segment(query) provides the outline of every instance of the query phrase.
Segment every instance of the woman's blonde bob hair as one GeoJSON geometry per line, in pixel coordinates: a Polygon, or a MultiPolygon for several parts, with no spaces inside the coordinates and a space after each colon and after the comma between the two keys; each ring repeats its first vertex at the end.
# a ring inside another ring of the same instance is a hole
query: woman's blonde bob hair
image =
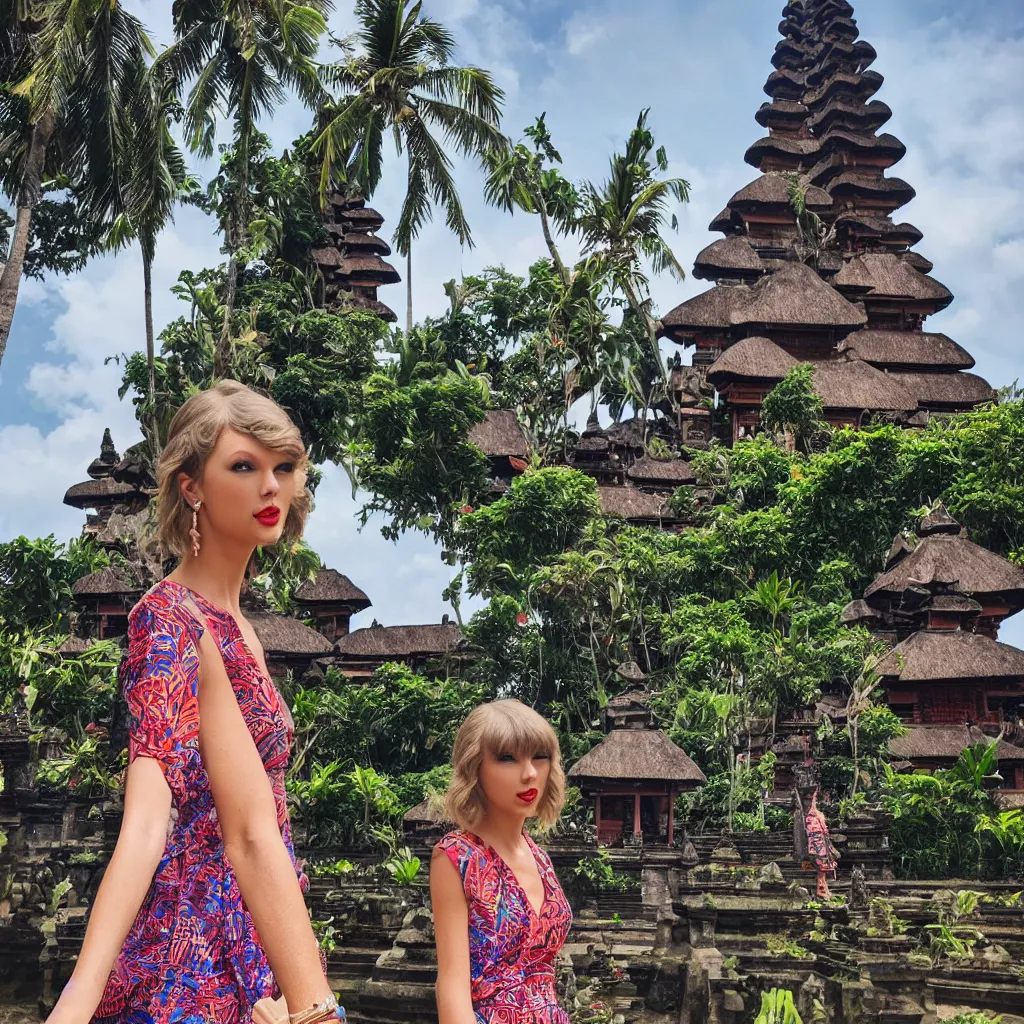
{"type": "Polygon", "coordinates": [[[472,829],[486,810],[486,801],[479,782],[479,770],[485,755],[511,754],[517,758],[543,753],[550,758],[550,769],[548,781],[537,808],[537,818],[548,827],[557,821],[565,800],[565,778],[561,763],[559,742],[551,725],[533,709],[514,699],[505,699],[477,706],[467,717],[458,730],[452,752],[452,777],[444,798],[444,817],[465,829],[472,829]]]}
{"type": "Polygon", "coordinates": [[[181,492],[178,475],[183,473],[193,480],[201,481],[204,467],[224,428],[229,427],[252,438],[267,449],[285,454],[295,465],[297,491],[288,513],[281,539],[283,543],[301,538],[311,505],[311,497],[306,487],[308,457],[299,430],[287,414],[277,403],[234,380],[222,380],[209,389],[193,395],[184,402],[171,421],[167,441],[157,463],[157,502],[158,536],[164,552],[182,558],[190,546],[189,535],[192,511],[181,492]]]}

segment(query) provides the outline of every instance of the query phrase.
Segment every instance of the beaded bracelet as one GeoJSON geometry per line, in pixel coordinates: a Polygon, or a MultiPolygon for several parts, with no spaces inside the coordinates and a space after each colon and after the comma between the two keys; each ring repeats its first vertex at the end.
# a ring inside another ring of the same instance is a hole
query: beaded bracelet
{"type": "Polygon", "coordinates": [[[346,1021],[346,1016],[344,1008],[338,1005],[334,996],[330,995],[320,1003],[303,1011],[297,1013],[289,1014],[289,1024],[322,1024],[329,1021],[346,1021]]]}

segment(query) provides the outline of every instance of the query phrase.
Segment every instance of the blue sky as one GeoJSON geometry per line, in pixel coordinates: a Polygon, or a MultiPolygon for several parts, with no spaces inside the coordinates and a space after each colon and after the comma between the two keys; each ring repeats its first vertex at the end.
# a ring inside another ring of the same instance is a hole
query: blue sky
{"type": "MultiPolygon", "coordinates": [[[[758,175],[743,159],[744,149],[763,133],[754,120],[776,40],[783,0],[479,0],[425,0],[426,11],[455,31],[463,60],[489,68],[506,94],[504,128],[515,137],[543,110],[570,177],[599,179],[643,107],[651,107],[650,123],[671,160],[670,172],[690,180],[693,199],[679,211],[680,229],[672,244],[685,268],[713,237],[706,226],[733,193],[758,175]]],[[[927,324],[964,344],[977,360],[977,370],[998,387],[1024,375],[1020,336],[1024,305],[1024,4],[1016,0],[929,0],[853,0],[861,33],[879,52],[874,67],[887,79],[879,95],[895,113],[886,129],[905,141],[909,154],[892,172],[912,183],[919,195],[899,213],[925,233],[917,248],[935,263],[934,276],[952,289],[957,300],[927,324]]],[[[66,487],[82,479],[108,425],[120,451],[139,438],[130,405],[117,400],[120,370],[106,358],[144,347],[141,261],[134,251],[97,261],[76,277],[25,283],[0,376],[0,453],[9,484],[0,509],[0,538],[53,534],[62,539],[79,533],[83,514],[60,503],[66,487]]],[[[439,596],[449,577],[432,543],[416,534],[391,545],[372,523],[357,533],[351,489],[343,473],[328,469],[306,537],[328,564],[348,574],[375,602],[354,624],[436,622],[446,607],[439,596]]],[[[444,310],[443,281],[499,262],[520,273],[544,251],[536,223],[521,215],[511,217],[484,206],[476,166],[457,162],[455,170],[474,234],[475,248],[462,250],[440,222],[429,225],[414,251],[414,300],[417,317],[444,310]]],[[[156,329],[185,311],[168,291],[181,269],[212,265],[220,259],[211,223],[190,208],[161,237],[154,274],[156,329]]],[[[402,168],[393,158],[373,203],[387,218],[384,231],[393,230],[402,196],[402,168]]],[[[289,102],[262,126],[280,147],[307,128],[308,114],[289,102]]],[[[170,39],[169,0],[126,0],[162,44],[170,39]]],[[[706,287],[705,282],[657,280],[652,291],[662,312],[706,287]]],[[[330,26],[340,36],[352,30],[351,8],[342,0],[330,26]]],[[[383,289],[380,296],[404,318],[404,285],[383,289]]],[[[1024,646],[1024,624],[1009,623],[1002,638],[1024,646]]],[[[198,165],[200,178],[214,169],[198,165]]]]}

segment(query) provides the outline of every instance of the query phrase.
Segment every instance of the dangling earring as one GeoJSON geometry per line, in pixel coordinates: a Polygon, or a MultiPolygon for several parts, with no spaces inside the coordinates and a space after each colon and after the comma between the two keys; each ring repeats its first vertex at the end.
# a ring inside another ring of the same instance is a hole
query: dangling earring
{"type": "Polygon", "coordinates": [[[200,552],[200,534],[198,528],[198,511],[201,505],[201,501],[197,501],[194,506],[192,513],[192,525],[189,534],[192,544],[193,557],[198,557],[200,552]]]}

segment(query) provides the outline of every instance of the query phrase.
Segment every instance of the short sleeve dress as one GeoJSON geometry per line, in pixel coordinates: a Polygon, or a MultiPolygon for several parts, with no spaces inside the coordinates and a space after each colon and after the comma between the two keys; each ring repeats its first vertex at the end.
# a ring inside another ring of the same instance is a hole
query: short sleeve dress
{"type": "MultiPolygon", "coordinates": [[[[218,643],[236,697],[271,782],[281,835],[294,864],[295,858],[285,798],[285,776],[293,730],[290,716],[271,681],[263,674],[231,614],[180,584],[163,579],[129,613],[128,650],[120,677],[129,715],[129,761],[143,755],[158,760],[172,793],[172,810],[165,851],[143,903],[127,937],[94,1016],[94,1024],[240,1024],[251,1020],[252,1006],[262,997],[277,998],[280,994],[228,861],[207,775],[200,759],[198,690],[199,640],[205,628],[195,618],[198,611],[218,643]]],[[[296,871],[301,891],[308,892],[308,880],[297,863],[296,871]]]]}
{"type": "Polygon", "coordinates": [[[557,1002],[555,963],[573,922],[571,910],[548,856],[524,833],[537,863],[545,893],[539,913],[535,912],[513,871],[490,846],[477,835],[463,829],[449,833],[437,844],[460,872],[469,907],[469,930],[471,993],[477,1024],[569,1024],[570,1018],[557,1002]]]}

